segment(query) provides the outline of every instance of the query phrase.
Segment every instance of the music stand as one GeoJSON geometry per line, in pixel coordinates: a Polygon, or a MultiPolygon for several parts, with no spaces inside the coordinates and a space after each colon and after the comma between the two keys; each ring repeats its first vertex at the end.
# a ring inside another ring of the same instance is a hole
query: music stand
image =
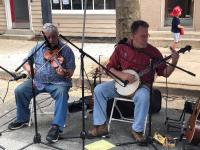
{"type": "Polygon", "coordinates": [[[82,138],[83,144],[82,142],[83,146],[82,144],[82,149],[84,149],[85,145],[86,132],[85,129],[85,105],[84,88],[84,57],[86,56],[92,60],[97,64],[102,67],[105,71],[123,83],[122,87],[123,86],[126,86],[128,83],[128,81],[124,81],[117,76],[111,72],[106,68],[102,65],[96,60],[91,56],[85,52],[80,48],[74,44],[65,37],[60,34],[59,36],[63,39],[69,43],[79,51],[81,55],[80,58],[81,56],[81,77],[82,81],[81,79],[82,95],[82,130],[80,134],[80,137],[64,137],[63,135],[62,139],[78,138],[82,138]]]}
{"type": "Polygon", "coordinates": [[[39,132],[38,131],[37,116],[36,102],[36,98],[34,84],[33,82],[34,78],[34,74],[33,61],[33,57],[40,48],[45,44],[47,43],[45,42],[43,42],[37,49],[37,45],[34,52],[35,53],[32,53],[18,68],[14,71],[17,72],[27,61],[30,65],[31,70],[32,84],[32,88],[33,100],[34,116],[35,133],[35,135],[33,139],[33,142],[30,143],[19,149],[22,150],[34,144],[42,144],[53,148],[55,149],[62,150],[64,149],[48,144],[50,143],[46,143],[41,140],[41,136],[39,132]]]}
{"type": "MultiPolygon", "coordinates": [[[[148,134],[145,141],[140,142],[140,141],[129,142],[125,143],[117,143],[116,146],[123,146],[131,144],[138,144],[144,146],[148,145],[149,144],[156,150],[158,150],[158,148],[154,145],[151,131],[151,121],[152,113],[151,109],[152,101],[152,94],[153,86],[151,83],[150,88],[150,99],[149,116],[149,127],[148,134]]],[[[164,63],[170,65],[187,73],[193,76],[195,76],[196,75],[184,69],[172,64],[166,61],[171,58],[171,55],[163,59],[156,58],[152,56],[146,52],[141,49],[137,49],[135,50],[139,53],[142,53],[151,58],[149,72],[154,74],[155,70],[160,64],[164,63]]],[[[177,52],[180,53],[184,53],[186,50],[190,51],[192,47],[188,45],[184,48],[182,48],[177,52]]],[[[129,45],[127,45],[131,48],[135,48],[133,47],[129,45]]],[[[154,80],[154,77],[153,78],[154,80]]]]}

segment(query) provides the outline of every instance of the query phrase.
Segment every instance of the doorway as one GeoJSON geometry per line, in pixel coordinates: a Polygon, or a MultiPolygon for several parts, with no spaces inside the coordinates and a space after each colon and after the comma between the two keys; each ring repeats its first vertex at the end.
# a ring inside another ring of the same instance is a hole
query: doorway
{"type": "Polygon", "coordinates": [[[28,2],[28,0],[10,0],[10,8],[11,14],[12,28],[15,29],[30,29],[29,11],[28,2]]]}
{"type": "Polygon", "coordinates": [[[177,6],[177,5],[181,7],[183,11],[182,10],[182,15],[180,17],[181,24],[184,26],[191,27],[193,26],[193,22],[194,0],[165,0],[165,21],[164,25],[167,26],[171,26],[172,17],[169,15],[171,11],[172,11],[175,6],[177,6]]]}

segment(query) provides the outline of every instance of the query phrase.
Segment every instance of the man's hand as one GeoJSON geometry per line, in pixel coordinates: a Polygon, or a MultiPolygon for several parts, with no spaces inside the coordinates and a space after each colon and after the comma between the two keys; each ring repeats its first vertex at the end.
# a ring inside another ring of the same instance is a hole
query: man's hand
{"type": "Polygon", "coordinates": [[[135,75],[128,73],[124,73],[123,71],[123,75],[122,78],[123,80],[127,80],[129,82],[127,83],[132,83],[138,79],[134,76],[135,75]]]}
{"type": "Polygon", "coordinates": [[[179,55],[177,51],[173,49],[170,49],[172,53],[171,57],[172,59],[172,64],[175,64],[176,65],[178,61],[179,57],[179,55]]]}
{"type": "Polygon", "coordinates": [[[71,77],[73,74],[74,70],[70,69],[63,69],[59,67],[55,69],[57,74],[61,76],[65,76],[67,78],[71,78],[71,77]]]}
{"type": "Polygon", "coordinates": [[[119,71],[114,68],[111,68],[110,71],[121,79],[125,81],[126,81],[127,79],[128,83],[132,83],[137,80],[136,76],[133,75],[133,74],[122,72],[124,71],[119,71]]]}
{"type": "Polygon", "coordinates": [[[59,67],[58,67],[54,69],[56,70],[56,72],[58,75],[63,76],[65,75],[65,72],[66,70],[59,67]]]}

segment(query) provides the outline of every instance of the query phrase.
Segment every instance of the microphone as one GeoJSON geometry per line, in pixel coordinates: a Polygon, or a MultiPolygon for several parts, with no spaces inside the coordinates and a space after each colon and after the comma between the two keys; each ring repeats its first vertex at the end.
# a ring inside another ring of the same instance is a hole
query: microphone
{"type": "Polygon", "coordinates": [[[41,31],[45,40],[47,47],[49,47],[52,51],[52,48],[44,32],[42,31],[41,31]]]}
{"type": "Polygon", "coordinates": [[[8,81],[16,81],[20,79],[26,78],[27,76],[27,75],[23,73],[24,74],[22,74],[18,76],[17,75],[14,77],[15,78],[8,81]]]}

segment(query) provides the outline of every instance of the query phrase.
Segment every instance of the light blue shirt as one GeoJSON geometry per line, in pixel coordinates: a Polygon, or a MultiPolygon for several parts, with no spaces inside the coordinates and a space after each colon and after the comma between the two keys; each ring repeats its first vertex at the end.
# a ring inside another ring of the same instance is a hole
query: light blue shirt
{"type": "MultiPolygon", "coordinates": [[[[53,84],[65,86],[72,86],[72,82],[71,79],[58,75],[55,70],[56,69],[51,66],[50,62],[46,61],[44,57],[44,53],[47,49],[45,45],[45,44],[34,54],[33,58],[33,62],[35,70],[34,83],[37,88],[41,90],[43,89],[45,85],[53,84]]],[[[62,48],[59,54],[64,58],[64,62],[60,65],[65,69],[75,69],[75,57],[73,52],[71,49],[71,48],[66,45],[65,45],[59,41],[58,49],[62,48]]],[[[27,58],[39,48],[42,44],[42,43],[38,44],[29,52],[27,58]]]]}

